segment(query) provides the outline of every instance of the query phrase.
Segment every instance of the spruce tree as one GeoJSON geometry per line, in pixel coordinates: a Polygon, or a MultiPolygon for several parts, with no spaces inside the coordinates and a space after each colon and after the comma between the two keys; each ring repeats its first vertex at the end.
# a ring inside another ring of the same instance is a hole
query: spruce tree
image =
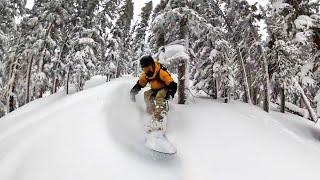
{"type": "Polygon", "coordinates": [[[141,10],[140,18],[141,18],[140,22],[137,25],[135,29],[134,36],[132,44],[133,52],[134,52],[133,61],[133,68],[136,75],[137,75],[138,71],[137,71],[139,64],[138,62],[139,58],[145,54],[146,54],[147,45],[146,42],[146,35],[147,29],[149,25],[149,21],[152,11],[153,7],[152,5],[152,1],[146,3],[144,7],[141,10]]]}
{"type": "Polygon", "coordinates": [[[111,35],[110,37],[109,35],[107,49],[108,47],[107,57],[109,64],[111,63],[116,65],[116,68],[115,77],[119,77],[123,74],[128,72],[127,71],[126,67],[128,67],[128,64],[132,61],[132,57],[130,55],[131,45],[130,47],[131,35],[130,37],[131,22],[133,18],[133,4],[132,0],[125,0],[119,10],[119,17],[118,17],[114,26],[111,30],[111,35]]]}

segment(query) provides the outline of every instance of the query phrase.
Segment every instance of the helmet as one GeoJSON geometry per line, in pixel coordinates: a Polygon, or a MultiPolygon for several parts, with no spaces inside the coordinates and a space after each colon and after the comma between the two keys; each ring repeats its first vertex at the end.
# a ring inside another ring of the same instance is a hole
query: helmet
{"type": "Polygon", "coordinates": [[[152,56],[143,56],[140,60],[140,66],[143,68],[148,66],[152,64],[152,65],[155,64],[154,60],[152,56]]]}

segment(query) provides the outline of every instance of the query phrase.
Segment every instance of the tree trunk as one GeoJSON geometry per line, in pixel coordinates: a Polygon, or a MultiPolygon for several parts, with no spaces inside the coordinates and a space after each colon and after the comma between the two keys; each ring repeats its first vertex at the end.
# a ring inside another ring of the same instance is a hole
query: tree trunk
{"type": "Polygon", "coordinates": [[[71,67],[69,66],[67,74],[67,80],[66,84],[67,82],[66,87],[66,94],[69,94],[69,83],[70,75],[71,67]]]}
{"type": "Polygon", "coordinates": [[[118,59],[117,63],[116,72],[116,78],[119,78],[121,73],[120,72],[120,63],[118,59]]]}
{"type": "Polygon", "coordinates": [[[14,111],[16,106],[15,105],[15,101],[14,96],[10,95],[9,98],[9,112],[10,112],[14,111]]]}
{"type": "Polygon", "coordinates": [[[14,64],[13,63],[14,68],[13,66],[13,75],[12,73],[13,77],[12,79],[13,81],[11,85],[10,84],[8,99],[9,112],[11,112],[15,110],[16,108],[16,103],[15,98],[13,94],[15,90],[16,82],[15,84],[16,74],[16,66],[18,65],[14,64]]]}
{"type": "Polygon", "coordinates": [[[318,120],[318,119],[315,112],[314,111],[311,106],[310,102],[305,94],[304,90],[302,88],[298,82],[298,81],[295,80],[295,84],[297,89],[298,89],[301,94],[301,97],[309,113],[309,115],[312,121],[317,122],[318,120]]]}
{"type": "Polygon", "coordinates": [[[253,87],[251,91],[252,93],[252,102],[254,105],[258,105],[257,94],[258,96],[258,91],[256,87],[253,87]]]}
{"type": "Polygon", "coordinates": [[[43,96],[43,90],[44,92],[43,87],[40,87],[39,89],[37,98],[42,98],[43,96]]]}
{"type": "Polygon", "coordinates": [[[57,71],[58,68],[60,68],[60,64],[57,64],[60,62],[62,55],[65,45],[68,40],[68,36],[67,39],[66,37],[60,48],[59,56],[58,57],[57,62],[54,63],[54,67],[53,70],[54,68],[53,82],[53,86],[52,93],[56,93],[57,92],[57,88],[59,84],[59,81],[57,77],[58,76],[56,71],[57,71]]]}
{"type": "MultiPolygon", "coordinates": [[[[185,91],[186,87],[186,74],[187,62],[188,64],[187,59],[180,59],[178,66],[178,85],[178,104],[185,104],[186,100],[186,95],[185,91]]],[[[181,20],[180,23],[180,35],[179,33],[180,39],[185,39],[185,47],[188,51],[188,34],[187,36],[188,30],[187,24],[188,20],[188,16],[186,15],[184,15],[181,20]]]]}
{"type": "Polygon", "coordinates": [[[158,36],[156,44],[158,48],[159,48],[165,45],[165,35],[166,34],[162,33],[158,36]]]}
{"type": "Polygon", "coordinates": [[[280,109],[281,113],[285,113],[285,89],[281,87],[280,92],[280,96],[281,100],[280,105],[280,109]]]}
{"type": "Polygon", "coordinates": [[[55,78],[54,86],[53,89],[53,93],[56,93],[57,92],[57,88],[59,85],[59,79],[55,78]]]}
{"type": "Polygon", "coordinates": [[[27,95],[26,99],[26,103],[29,103],[30,101],[30,89],[31,79],[31,75],[33,60],[33,55],[31,55],[31,59],[30,57],[28,65],[27,80],[27,88],[26,97],[27,95]]]}
{"type": "MultiPolygon", "coordinates": [[[[43,48],[43,50],[41,52],[39,61],[38,66],[39,69],[38,70],[39,74],[41,72],[43,72],[45,63],[44,62],[45,53],[47,46],[46,40],[45,42],[43,48]]],[[[49,36],[51,32],[53,25],[51,22],[48,26],[48,30],[47,28],[45,39],[47,39],[49,36]]],[[[43,91],[44,91],[43,87],[40,87],[39,89],[38,96],[36,97],[41,98],[43,97],[43,91]]]]}
{"type": "Polygon", "coordinates": [[[14,58],[10,67],[10,76],[9,80],[8,91],[6,92],[7,102],[7,109],[10,113],[11,112],[16,109],[15,99],[13,94],[14,94],[16,83],[15,85],[16,80],[17,66],[18,66],[16,61],[16,57],[14,55],[14,58]]]}
{"type": "Polygon", "coordinates": [[[186,69],[186,65],[185,60],[180,60],[178,67],[178,104],[185,104],[186,100],[185,87],[185,81],[186,69]]]}
{"type": "Polygon", "coordinates": [[[213,86],[214,92],[213,91],[214,95],[213,93],[213,99],[217,99],[218,98],[218,94],[217,83],[217,79],[215,79],[213,84],[214,88],[213,86]]]}
{"type": "Polygon", "coordinates": [[[261,46],[260,44],[260,48],[263,55],[262,54],[263,58],[263,67],[264,73],[263,71],[265,79],[264,84],[264,101],[263,105],[264,111],[269,112],[270,108],[270,95],[271,91],[270,88],[270,80],[268,72],[268,65],[265,53],[263,51],[261,46]]]}
{"type": "Polygon", "coordinates": [[[224,93],[223,91],[224,97],[224,103],[228,103],[228,99],[229,101],[228,96],[228,89],[226,88],[224,88],[224,93]]]}
{"type": "Polygon", "coordinates": [[[241,62],[240,63],[242,71],[242,77],[243,75],[245,89],[246,99],[247,102],[246,103],[252,104],[251,99],[250,92],[250,88],[248,82],[248,80],[246,71],[243,57],[241,52],[239,48],[238,49],[238,50],[241,62]]]}
{"type": "MultiPolygon", "coordinates": [[[[269,73],[268,64],[265,52],[264,53],[263,48],[261,44],[259,43],[259,50],[262,55],[263,62],[263,66],[262,66],[265,80],[263,84],[264,84],[264,103],[263,107],[266,112],[269,112],[270,108],[270,92],[271,94],[270,85],[270,80],[269,73]]],[[[257,31],[256,30],[253,26],[253,23],[250,23],[249,25],[251,30],[253,34],[253,36],[256,42],[259,42],[258,40],[259,36],[257,31]]]]}

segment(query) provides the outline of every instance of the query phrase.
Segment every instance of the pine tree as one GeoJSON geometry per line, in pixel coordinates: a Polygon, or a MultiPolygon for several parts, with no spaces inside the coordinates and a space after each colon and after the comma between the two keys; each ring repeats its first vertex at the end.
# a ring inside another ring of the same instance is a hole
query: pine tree
{"type": "Polygon", "coordinates": [[[16,23],[15,19],[22,16],[25,12],[25,1],[1,1],[0,4],[0,73],[1,71],[0,78],[0,117],[9,112],[13,111],[18,106],[17,93],[18,93],[16,81],[18,80],[18,59],[16,58],[17,48],[17,43],[19,40],[19,30],[16,23]]]}
{"type": "Polygon", "coordinates": [[[137,76],[138,73],[138,68],[139,64],[138,62],[139,58],[145,54],[146,54],[147,45],[146,42],[146,35],[147,29],[149,25],[149,21],[152,11],[153,7],[152,5],[152,1],[146,3],[144,7],[141,10],[140,18],[141,18],[140,22],[137,25],[134,29],[135,29],[132,45],[133,50],[134,54],[133,59],[133,70],[137,76]]]}
{"type": "Polygon", "coordinates": [[[191,38],[195,42],[192,46],[193,51],[198,52],[196,55],[198,60],[195,64],[194,69],[192,74],[192,78],[194,81],[193,85],[195,89],[199,92],[204,92],[208,95],[216,99],[219,97],[223,97],[227,103],[230,95],[234,88],[234,68],[236,67],[233,61],[232,54],[234,53],[230,43],[227,41],[226,30],[223,26],[223,22],[218,12],[212,6],[211,2],[205,0],[201,2],[195,0],[192,5],[198,13],[205,18],[211,26],[204,28],[205,27],[200,28],[199,34],[194,34],[191,38]],[[204,34],[204,36],[200,36],[200,34],[204,34]]]}
{"type": "MultiPolygon", "coordinates": [[[[269,45],[269,54],[272,66],[271,76],[273,76],[275,87],[280,87],[279,91],[275,88],[274,95],[275,102],[280,91],[281,99],[281,111],[284,112],[286,100],[296,102],[300,94],[301,99],[309,111],[310,117],[313,121],[316,121],[315,113],[311,106],[311,102],[307,98],[308,89],[304,88],[305,84],[302,80],[304,79],[306,72],[302,73],[302,70],[307,70],[306,67],[310,62],[310,54],[313,54],[312,45],[307,40],[307,33],[300,31],[303,23],[299,22],[299,18],[309,10],[305,9],[311,9],[305,6],[301,10],[300,6],[306,4],[303,0],[300,3],[289,1],[276,1],[268,8],[267,19],[268,31],[271,38],[269,45]],[[284,97],[287,93],[288,97],[284,97]]],[[[302,22],[307,22],[303,20],[302,22]]]]}
{"type": "Polygon", "coordinates": [[[74,21],[74,25],[70,33],[70,37],[68,41],[70,48],[65,60],[65,70],[67,73],[67,77],[66,89],[69,90],[69,79],[71,84],[74,84],[77,91],[82,90],[86,81],[90,79],[95,73],[96,65],[99,61],[102,61],[103,57],[102,50],[105,43],[102,33],[102,28],[99,23],[100,22],[95,16],[99,7],[99,1],[78,1],[76,8],[77,10],[75,14],[74,21]]]}
{"type": "Polygon", "coordinates": [[[118,15],[119,8],[120,4],[120,0],[111,0],[109,1],[101,1],[100,4],[101,4],[100,9],[102,9],[97,14],[97,19],[99,22],[102,33],[102,37],[104,41],[104,45],[101,48],[102,53],[103,57],[96,65],[96,72],[99,74],[107,76],[109,80],[114,73],[113,73],[114,69],[112,63],[110,65],[110,61],[109,61],[107,56],[109,52],[110,48],[110,44],[108,44],[111,39],[112,35],[110,32],[111,30],[114,26],[114,21],[115,21],[119,18],[118,15]]]}
{"type": "Polygon", "coordinates": [[[107,53],[107,58],[109,62],[109,64],[112,63],[116,65],[116,68],[115,77],[120,77],[122,74],[127,73],[127,69],[125,68],[129,66],[128,64],[132,61],[132,57],[130,55],[130,50],[132,49],[130,45],[131,38],[130,33],[131,26],[131,22],[133,18],[133,4],[132,0],[125,0],[122,6],[120,7],[119,12],[119,16],[114,26],[111,31],[111,35],[108,40],[108,44],[107,48],[109,49],[107,53]]]}
{"type": "Polygon", "coordinates": [[[178,85],[178,103],[184,104],[186,100],[185,90],[187,87],[185,80],[188,79],[189,66],[190,62],[190,58],[191,54],[194,54],[191,48],[196,41],[199,36],[199,32],[204,31],[201,29],[210,29],[211,27],[203,17],[193,9],[194,6],[193,1],[181,1],[172,0],[168,1],[163,1],[155,8],[154,15],[152,22],[151,29],[152,34],[149,39],[150,45],[154,52],[158,52],[159,48],[165,45],[172,44],[178,44],[183,45],[186,50],[188,57],[184,56],[180,56],[175,58],[175,63],[171,64],[171,66],[176,66],[178,73],[178,85]]]}

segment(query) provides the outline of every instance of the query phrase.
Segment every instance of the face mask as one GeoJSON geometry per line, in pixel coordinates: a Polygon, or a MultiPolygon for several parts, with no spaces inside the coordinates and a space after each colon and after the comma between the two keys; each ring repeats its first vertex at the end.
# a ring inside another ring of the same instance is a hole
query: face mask
{"type": "Polygon", "coordinates": [[[151,71],[149,71],[145,74],[149,77],[152,77],[154,73],[151,71]]]}

